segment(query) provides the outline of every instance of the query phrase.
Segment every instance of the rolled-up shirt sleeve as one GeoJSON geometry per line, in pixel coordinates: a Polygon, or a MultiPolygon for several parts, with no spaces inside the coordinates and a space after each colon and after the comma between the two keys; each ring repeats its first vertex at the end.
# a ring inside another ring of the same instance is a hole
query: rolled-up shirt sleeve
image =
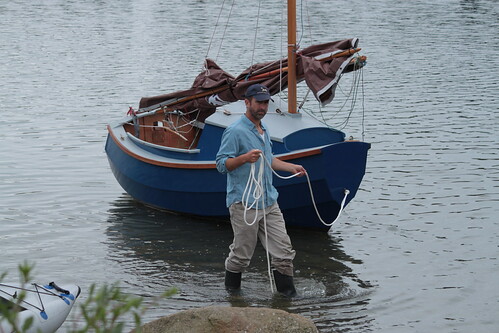
{"type": "Polygon", "coordinates": [[[238,150],[238,143],[235,136],[235,133],[232,132],[232,128],[227,128],[224,132],[222,136],[221,144],[218,152],[216,156],[216,165],[217,169],[220,173],[225,174],[229,172],[226,166],[226,161],[228,158],[232,158],[236,157],[236,154],[238,150]]]}

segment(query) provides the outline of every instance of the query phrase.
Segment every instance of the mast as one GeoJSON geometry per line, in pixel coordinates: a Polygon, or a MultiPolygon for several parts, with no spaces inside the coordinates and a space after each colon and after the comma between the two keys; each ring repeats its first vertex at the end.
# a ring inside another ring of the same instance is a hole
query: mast
{"type": "Polygon", "coordinates": [[[297,106],[296,69],[296,53],[297,49],[296,40],[296,0],[288,0],[288,9],[287,7],[288,15],[288,113],[297,113],[297,106]]]}

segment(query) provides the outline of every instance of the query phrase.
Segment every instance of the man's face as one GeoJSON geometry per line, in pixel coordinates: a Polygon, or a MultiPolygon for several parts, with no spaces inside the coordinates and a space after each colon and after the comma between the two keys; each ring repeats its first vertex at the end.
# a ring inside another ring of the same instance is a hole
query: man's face
{"type": "Polygon", "coordinates": [[[251,99],[245,99],[245,103],[250,116],[254,118],[256,120],[261,120],[266,114],[268,110],[269,100],[262,101],[258,101],[254,98],[249,98],[251,99]]]}

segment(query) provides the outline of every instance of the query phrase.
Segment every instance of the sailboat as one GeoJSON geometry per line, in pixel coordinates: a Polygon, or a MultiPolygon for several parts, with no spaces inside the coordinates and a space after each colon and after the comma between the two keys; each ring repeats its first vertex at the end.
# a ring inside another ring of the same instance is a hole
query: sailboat
{"type": "Polygon", "coordinates": [[[343,209],[355,196],[365,173],[369,143],[347,139],[345,133],[329,126],[315,117],[299,111],[297,107],[297,83],[304,81],[317,100],[324,106],[333,100],[337,84],[343,74],[363,68],[367,57],[359,56],[358,39],[353,38],[298,49],[296,41],[296,1],[288,0],[288,43],[287,58],[253,65],[235,77],[224,71],[212,59],[206,59],[204,70],[198,75],[189,89],[141,99],[137,111],[131,106],[125,118],[107,126],[108,134],[105,148],[112,172],[123,189],[135,200],[159,209],[205,217],[228,219],[228,209],[225,205],[226,177],[217,171],[215,161],[224,129],[245,113],[244,93],[251,84],[260,83],[268,87],[272,96],[268,112],[263,121],[270,134],[276,158],[305,166],[309,180],[302,177],[285,180],[275,177],[274,184],[279,193],[278,203],[288,226],[328,231],[343,209]],[[288,94],[287,100],[279,96],[286,89],[288,94]]]}

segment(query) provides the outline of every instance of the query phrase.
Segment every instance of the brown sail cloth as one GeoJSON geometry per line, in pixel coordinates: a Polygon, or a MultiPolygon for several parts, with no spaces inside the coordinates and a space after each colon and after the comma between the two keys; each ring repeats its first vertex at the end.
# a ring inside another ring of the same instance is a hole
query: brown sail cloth
{"type": "MultiPolygon", "coordinates": [[[[205,70],[198,75],[190,89],[152,97],[143,97],[140,102],[139,109],[148,109],[156,107],[164,107],[188,113],[195,110],[199,110],[198,120],[202,121],[215,111],[216,107],[236,101],[244,98],[244,94],[248,86],[255,83],[260,83],[265,85],[269,88],[272,95],[287,88],[287,59],[270,62],[256,64],[248,68],[238,76],[234,77],[220,68],[212,59],[206,59],[205,70]]],[[[318,101],[324,105],[330,102],[334,97],[335,89],[342,74],[362,67],[364,62],[353,64],[351,61],[358,49],[353,51],[357,46],[359,40],[355,38],[315,45],[300,50],[297,55],[297,81],[300,82],[304,80],[318,101]]]]}

